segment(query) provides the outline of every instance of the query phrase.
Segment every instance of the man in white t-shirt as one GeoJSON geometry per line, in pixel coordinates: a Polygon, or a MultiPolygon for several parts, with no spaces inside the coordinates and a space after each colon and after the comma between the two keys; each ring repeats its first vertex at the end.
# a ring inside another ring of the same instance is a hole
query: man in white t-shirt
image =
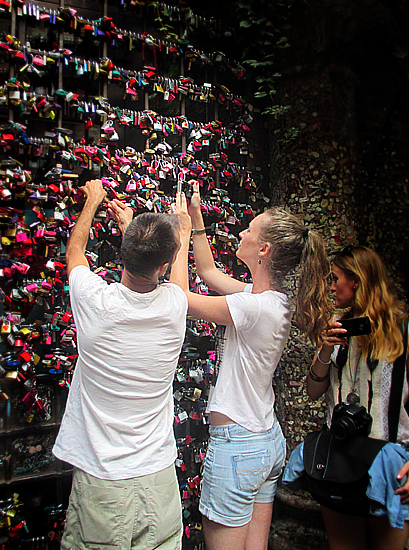
{"type": "Polygon", "coordinates": [[[174,463],[177,454],[173,431],[172,383],[185,333],[187,302],[185,294],[177,285],[171,283],[159,284],[159,280],[173,261],[179,248],[179,234],[176,216],[148,213],[137,216],[129,225],[124,234],[121,251],[124,267],[121,282],[108,285],[102,278],[90,271],[85,250],[93,217],[105,194],[100,180],[91,180],[82,188],[86,196],[86,202],[67,244],[66,257],[72,310],[77,330],[79,355],[62,423],[53,451],[58,458],[74,466],[73,484],[61,548],[65,550],[80,550],[103,547],[123,549],[180,549],[182,532],[181,505],[174,463]]]}

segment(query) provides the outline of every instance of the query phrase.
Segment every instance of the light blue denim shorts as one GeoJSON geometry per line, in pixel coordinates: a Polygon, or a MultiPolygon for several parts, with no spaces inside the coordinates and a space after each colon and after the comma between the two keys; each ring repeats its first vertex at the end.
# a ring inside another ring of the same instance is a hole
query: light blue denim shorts
{"type": "Polygon", "coordinates": [[[279,477],[284,465],[286,453],[286,444],[279,423],[275,420],[273,426],[269,431],[260,433],[252,432],[237,424],[218,426],[209,426],[210,437],[204,465],[201,495],[199,509],[204,516],[211,520],[226,526],[235,527],[246,525],[251,519],[253,510],[253,503],[269,503],[273,502],[279,477]]]}

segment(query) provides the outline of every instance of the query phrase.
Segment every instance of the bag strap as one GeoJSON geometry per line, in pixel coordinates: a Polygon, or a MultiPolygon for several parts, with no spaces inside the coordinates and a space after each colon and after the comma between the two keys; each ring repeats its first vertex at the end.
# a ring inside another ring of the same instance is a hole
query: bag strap
{"type": "Polygon", "coordinates": [[[408,323],[405,323],[403,338],[404,349],[402,354],[394,362],[392,372],[390,398],[389,399],[388,419],[389,437],[389,441],[395,443],[397,439],[398,429],[401,407],[402,397],[406,368],[406,359],[408,335],[408,323]]]}

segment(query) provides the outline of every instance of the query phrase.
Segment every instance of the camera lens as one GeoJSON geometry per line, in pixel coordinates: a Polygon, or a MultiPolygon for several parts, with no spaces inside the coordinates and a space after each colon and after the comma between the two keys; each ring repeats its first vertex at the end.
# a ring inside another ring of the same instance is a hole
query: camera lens
{"type": "Polygon", "coordinates": [[[356,430],[356,425],[353,419],[348,417],[342,417],[333,422],[331,426],[331,431],[336,439],[340,440],[344,440],[354,434],[356,430]]]}

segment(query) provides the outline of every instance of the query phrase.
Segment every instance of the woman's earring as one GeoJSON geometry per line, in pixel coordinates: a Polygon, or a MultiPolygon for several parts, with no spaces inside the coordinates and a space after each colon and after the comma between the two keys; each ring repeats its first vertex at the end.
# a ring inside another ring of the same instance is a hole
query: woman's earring
{"type": "Polygon", "coordinates": [[[261,265],[262,261],[261,263],[261,259],[258,259],[258,264],[261,265]]]}

